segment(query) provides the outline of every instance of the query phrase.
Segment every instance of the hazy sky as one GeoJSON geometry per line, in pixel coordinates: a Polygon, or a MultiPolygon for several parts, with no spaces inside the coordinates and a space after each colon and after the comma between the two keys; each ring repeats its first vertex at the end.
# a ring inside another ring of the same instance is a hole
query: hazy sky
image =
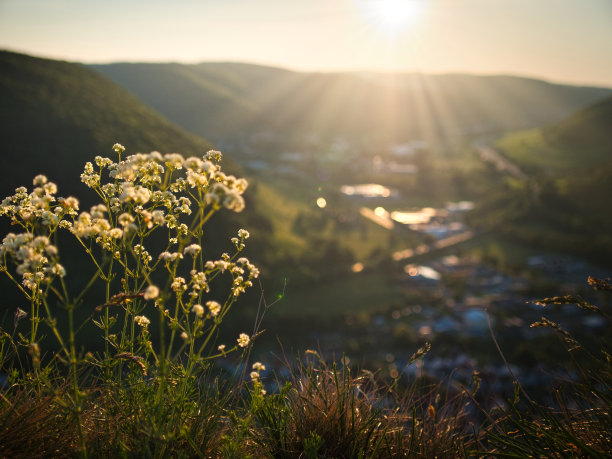
{"type": "Polygon", "coordinates": [[[392,70],[437,72],[508,73],[539,77],[555,81],[612,86],[612,0],[171,0],[0,0],[0,47],[40,56],[86,62],[135,61],[246,61],[303,70],[392,70]]]}

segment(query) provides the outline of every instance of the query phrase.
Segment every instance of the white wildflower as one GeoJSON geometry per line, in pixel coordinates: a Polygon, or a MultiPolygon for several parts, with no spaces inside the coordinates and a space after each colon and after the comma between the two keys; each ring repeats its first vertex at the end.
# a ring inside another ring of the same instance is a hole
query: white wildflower
{"type": "Polygon", "coordinates": [[[191,244],[185,248],[183,253],[186,255],[190,255],[194,257],[201,251],[201,246],[197,244],[191,244]]]}
{"type": "Polygon", "coordinates": [[[111,238],[118,239],[122,237],[123,235],[123,230],[119,228],[113,228],[109,230],[108,233],[111,238]]]}
{"type": "Polygon", "coordinates": [[[176,277],[173,282],[172,281],[171,287],[173,291],[178,293],[182,292],[186,290],[186,286],[185,279],[182,277],[176,277]]]}
{"type": "Polygon", "coordinates": [[[136,316],[134,317],[134,321],[140,326],[144,328],[145,328],[150,324],[150,320],[145,316],[144,315],[142,316],[136,316]]]}
{"type": "Polygon", "coordinates": [[[109,166],[109,165],[113,164],[113,161],[110,159],[106,157],[96,156],[95,158],[95,162],[97,166],[101,167],[101,168],[109,166]]]}
{"type": "Polygon", "coordinates": [[[240,333],[239,337],[237,339],[238,346],[243,348],[249,345],[250,339],[249,335],[248,335],[244,333],[240,333]]]}
{"type": "Polygon", "coordinates": [[[90,208],[90,213],[92,218],[104,218],[105,214],[107,210],[106,206],[103,204],[97,204],[99,205],[95,205],[90,208]]]}
{"type": "Polygon", "coordinates": [[[221,306],[218,302],[214,301],[208,301],[206,304],[209,310],[212,317],[216,317],[219,313],[221,310],[221,306]]]}
{"type": "Polygon", "coordinates": [[[48,182],[47,176],[40,174],[36,176],[35,176],[33,180],[33,185],[36,186],[41,186],[48,182]]]}
{"type": "Polygon", "coordinates": [[[213,150],[209,150],[204,156],[205,159],[209,160],[213,160],[219,162],[222,158],[222,153],[219,151],[213,150]]]}
{"type": "Polygon", "coordinates": [[[265,371],[266,367],[260,362],[256,362],[252,364],[252,369],[256,371],[265,371]]]}
{"type": "Polygon", "coordinates": [[[165,223],[164,212],[161,210],[155,210],[151,213],[152,222],[158,225],[162,225],[165,223]]]}
{"type": "Polygon", "coordinates": [[[204,310],[203,306],[199,304],[195,304],[191,309],[192,311],[196,316],[197,317],[201,318],[204,314],[204,310]]]}
{"type": "Polygon", "coordinates": [[[127,213],[123,213],[118,217],[118,221],[120,225],[124,227],[128,225],[133,222],[134,222],[134,218],[131,214],[127,213]]]}
{"type": "Polygon", "coordinates": [[[52,195],[57,193],[57,186],[56,184],[52,182],[48,182],[43,185],[44,192],[48,195],[52,195]]]}
{"type": "Polygon", "coordinates": [[[149,300],[156,299],[159,295],[159,288],[154,285],[150,285],[145,289],[144,294],[144,298],[145,300],[149,300]]]}
{"type": "Polygon", "coordinates": [[[164,155],[164,160],[167,167],[174,169],[182,169],[184,159],[182,155],[177,153],[169,153],[164,155]]]}
{"type": "Polygon", "coordinates": [[[119,154],[125,151],[125,147],[122,145],[118,143],[115,143],[112,148],[113,150],[119,154]]]}
{"type": "Polygon", "coordinates": [[[183,255],[177,252],[169,253],[171,252],[165,251],[160,254],[158,258],[162,260],[162,261],[169,262],[174,261],[178,259],[182,259],[183,255]]]}
{"type": "Polygon", "coordinates": [[[90,188],[94,187],[100,184],[100,179],[99,175],[94,172],[93,165],[90,161],[85,164],[84,171],[80,177],[82,182],[86,184],[90,188]]]}

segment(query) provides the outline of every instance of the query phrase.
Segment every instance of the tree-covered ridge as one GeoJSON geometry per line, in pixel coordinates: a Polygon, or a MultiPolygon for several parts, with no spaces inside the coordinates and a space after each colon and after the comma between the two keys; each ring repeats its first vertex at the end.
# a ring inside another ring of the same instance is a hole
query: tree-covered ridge
{"type": "Polygon", "coordinates": [[[553,144],[558,145],[563,148],[586,149],[592,150],[602,154],[602,159],[610,159],[612,156],[612,142],[610,142],[610,131],[612,124],[612,97],[607,98],[584,109],[576,113],[553,126],[544,129],[545,134],[553,144]]]}
{"type": "Polygon", "coordinates": [[[608,266],[612,248],[612,240],[610,236],[612,229],[612,208],[608,198],[612,192],[612,146],[609,127],[612,121],[612,99],[608,98],[575,113],[561,121],[542,128],[515,132],[502,137],[495,143],[499,152],[526,172],[528,179],[521,183],[507,183],[478,211],[479,217],[491,222],[493,213],[503,217],[494,219],[498,230],[549,249],[578,254],[608,266]]]}
{"type": "Polygon", "coordinates": [[[189,154],[201,153],[211,147],[206,141],[186,133],[143,104],[130,94],[99,74],[81,65],[38,58],[2,51],[0,55],[0,134],[3,140],[0,149],[0,167],[11,172],[5,175],[2,186],[3,193],[8,193],[20,184],[29,182],[34,174],[45,172],[63,186],[65,178],[68,186],[74,189],[84,158],[77,155],[107,152],[109,147],[118,139],[133,147],[134,151],[150,151],[155,148],[165,152],[181,150],[189,154]]]}
{"type": "Polygon", "coordinates": [[[560,175],[570,169],[577,169],[581,170],[596,166],[601,166],[612,160],[612,144],[610,140],[610,126],[612,126],[612,98],[606,98],[576,112],[556,123],[549,124],[543,128],[511,133],[503,137],[498,141],[498,145],[505,155],[517,163],[522,167],[549,174],[560,175]]]}

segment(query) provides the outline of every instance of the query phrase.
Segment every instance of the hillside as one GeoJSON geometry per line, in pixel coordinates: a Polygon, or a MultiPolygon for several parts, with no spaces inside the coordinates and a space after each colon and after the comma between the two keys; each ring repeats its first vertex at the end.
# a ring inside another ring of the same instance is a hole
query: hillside
{"type": "Polygon", "coordinates": [[[612,98],[607,98],[599,102],[580,110],[557,123],[551,124],[541,129],[515,132],[507,135],[498,140],[497,145],[508,157],[522,166],[534,172],[543,172],[555,175],[562,174],[570,168],[586,169],[612,161],[612,144],[610,140],[610,128],[612,124],[612,98]]]}
{"type": "Polygon", "coordinates": [[[612,97],[581,110],[559,122],[540,129],[521,131],[507,135],[497,141],[497,147],[504,155],[523,169],[531,179],[521,185],[517,184],[511,189],[501,189],[480,212],[484,222],[491,222],[492,211],[503,215],[496,227],[514,238],[519,238],[541,247],[578,254],[599,262],[602,266],[609,266],[612,253],[612,206],[608,198],[612,193],[612,144],[610,140],[610,128],[612,121],[612,97]]]}
{"type": "MultiPolygon", "coordinates": [[[[96,72],[80,65],[38,58],[7,52],[0,52],[0,134],[3,140],[0,150],[0,167],[7,171],[0,187],[2,197],[12,193],[16,186],[31,185],[34,175],[43,173],[59,184],[60,195],[77,194],[86,207],[86,196],[92,197],[79,178],[85,162],[92,160],[95,155],[114,156],[111,147],[116,141],[125,144],[128,153],[156,150],[164,152],[177,151],[186,155],[200,154],[210,148],[210,144],[172,124],[124,90],[96,72]]],[[[229,214],[220,215],[209,228],[210,236],[226,236],[234,232],[238,225],[248,228],[252,236],[252,243],[248,248],[248,256],[253,258],[263,270],[277,268],[285,273],[290,265],[295,265],[298,272],[305,263],[297,264],[292,261],[308,251],[313,266],[318,266],[320,260],[329,254],[324,250],[335,245],[332,240],[317,250],[309,249],[304,238],[291,235],[291,225],[296,212],[310,209],[307,205],[285,197],[266,184],[251,180],[245,196],[247,203],[245,211],[239,215],[229,214]]],[[[223,163],[224,171],[243,176],[230,154],[225,154],[223,163]]],[[[314,272],[325,272],[325,269],[307,268],[314,272]]]]}
{"type": "Polygon", "coordinates": [[[559,146],[563,148],[568,148],[584,150],[591,150],[599,152],[602,156],[607,155],[608,159],[612,158],[612,144],[610,141],[610,130],[612,126],[612,96],[602,101],[588,107],[569,117],[557,124],[549,127],[544,130],[545,135],[553,145],[559,146]]]}
{"type": "Polygon", "coordinates": [[[116,142],[124,143],[129,152],[158,150],[163,151],[179,151],[186,154],[202,153],[211,147],[209,143],[173,125],[127,92],[99,74],[81,65],[38,58],[2,51],[0,55],[0,134],[2,141],[0,148],[0,165],[6,172],[0,190],[3,196],[19,185],[30,182],[34,174],[44,173],[60,184],[61,192],[71,191],[77,187],[84,162],[99,154],[110,155],[112,145],[116,142]]]}
{"type": "Polygon", "coordinates": [[[567,86],[519,77],[502,76],[338,73],[316,73],[294,72],[276,68],[234,63],[207,63],[195,65],[118,63],[90,66],[127,89],[159,112],[186,129],[216,141],[235,142],[237,134],[269,134],[286,139],[302,139],[312,135],[335,138],[345,136],[355,142],[401,141],[415,137],[433,138],[460,133],[478,133],[534,127],[560,120],[574,111],[610,94],[610,89],[567,86]]]}

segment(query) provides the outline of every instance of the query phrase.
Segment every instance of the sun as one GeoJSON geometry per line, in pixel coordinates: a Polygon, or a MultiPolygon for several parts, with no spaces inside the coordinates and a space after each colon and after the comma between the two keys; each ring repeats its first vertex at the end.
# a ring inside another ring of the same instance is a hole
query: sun
{"type": "Polygon", "coordinates": [[[426,0],[357,0],[358,6],[366,20],[375,28],[379,31],[392,35],[400,33],[410,28],[422,15],[426,0]]]}

